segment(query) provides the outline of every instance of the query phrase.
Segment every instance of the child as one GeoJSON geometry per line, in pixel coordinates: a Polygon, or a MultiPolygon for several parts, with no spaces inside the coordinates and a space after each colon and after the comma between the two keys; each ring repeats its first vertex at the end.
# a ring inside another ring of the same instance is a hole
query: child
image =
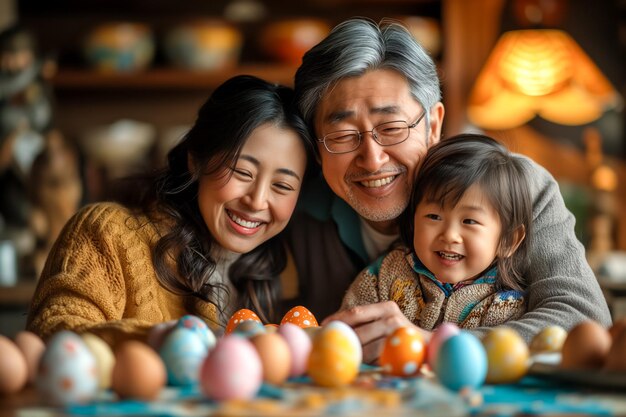
{"type": "Polygon", "coordinates": [[[419,170],[408,206],[400,220],[402,242],[406,247],[398,247],[362,271],[348,290],[342,304],[342,310],[356,306],[390,300],[396,302],[406,317],[414,324],[425,330],[431,330],[443,322],[450,322],[467,329],[482,326],[496,326],[521,316],[525,310],[523,271],[526,267],[532,214],[530,192],[523,161],[512,156],[501,144],[484,135],[463,134],[443,140],[429,149],[419,170]]]}

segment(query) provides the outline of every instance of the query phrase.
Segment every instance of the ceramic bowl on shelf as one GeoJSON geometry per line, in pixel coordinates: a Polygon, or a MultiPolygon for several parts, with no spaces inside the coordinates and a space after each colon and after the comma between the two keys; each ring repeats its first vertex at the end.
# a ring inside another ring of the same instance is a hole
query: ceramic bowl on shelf
{"type": "Polygon", "coordinates": [[[270,23],[263,29],[260,39],[260,47],[264,53],[282,63],[294,65],[299,65],[305,52],[318,43],[327,36],[331,28],[325,21],[319,19],[309,18],[302,18],[298,19],[292,19],[282,20],[270,23]]]}
{"type": "Polygon", "coordinates": [[[239,30],[224,21],[216,19],[207,19],[185,23],[171,29],[166,35],[164,41],[164,52],[171,63],[177,67],[192,70],[216,70],[234,67],[238,63],[243,42],[243,36],[239,30]]]}
{"type": "Polygon", "coordinates": [[[109,22],[98,26],[91,30],[84,40],[84,55],[88,63],[93,67],[99,70],[109,72],[129,72],[142,70],[150,66],[154,56],[155,45],[151,29],[146,24],[125,22],[109,22]]]}
{"type": "Polygon", "coordinates": [[[137,166],[144,162],[155,141],[156,129],[153,125],[146,123],[128,119],[121,119],[111,124],[93,127],[85,131],[80,138],[80,147],[89,159],[100,164],[106,168],[111,178],[121,177],[136,170],[137,166]]]}

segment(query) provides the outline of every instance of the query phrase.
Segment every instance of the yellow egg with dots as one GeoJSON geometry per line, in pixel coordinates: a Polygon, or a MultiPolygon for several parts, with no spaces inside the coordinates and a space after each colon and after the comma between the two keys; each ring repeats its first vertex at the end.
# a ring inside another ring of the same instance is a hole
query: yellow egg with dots
{"type": "Polygon", "coordinates": [[[529,364],[529,349],[522,337],[514,329],[503,327],[492,328],[482,339],[483,345],[487,354],[488,368],[486,382],[495,384],[502,383],[512,383],[520,379],[526,374],[529,364]]]}
{"type": "Polygon", "coordinates": [[[567,331],[561,327],[556,325],[552,325],[544,328],[534,336],[530,344],[530,350],[532,354],[537,353],[560,352],[567,335],[567,331]]]}

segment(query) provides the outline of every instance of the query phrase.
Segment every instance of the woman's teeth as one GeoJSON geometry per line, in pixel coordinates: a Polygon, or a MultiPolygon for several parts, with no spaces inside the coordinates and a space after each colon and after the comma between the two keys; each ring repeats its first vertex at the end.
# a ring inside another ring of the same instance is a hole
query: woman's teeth
{"type": "Polygon", "coordinates": [[[258,227],[261,223],[262,222],[257,222],[247,221],[230,212],[227,212],[229,216],[234,222],[243,227],[252,229],[258,227]]]}
{"type": "Polygon", "coordinates": [[[361,185],[362,185],[368,188],[374,188],[383,186],[388,184],[394,180],[396,176],[391,176],[380,179],[379,179],[368,181],[361,181],[361,185]]]}

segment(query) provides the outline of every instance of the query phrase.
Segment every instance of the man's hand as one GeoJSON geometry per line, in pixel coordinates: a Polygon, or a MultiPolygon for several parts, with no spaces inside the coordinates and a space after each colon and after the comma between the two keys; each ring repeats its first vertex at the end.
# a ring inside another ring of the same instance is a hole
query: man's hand
{"type": "Polygon", "coordinates": [[[363,347],[363,363],[375,363],[378,359],[381,353],[386,337],[399,327],[413,327],[422,333],[427,341],[430,339],[430,332],[424,330],[412,324],[403,314],[396,303],[392,301],[387,301],[374,304],[358,306],[332,314],[323,320],[322,326],[333,320],[338,320],[344,322],[352,327],[355,331],[360,340],[363,347]]]}

